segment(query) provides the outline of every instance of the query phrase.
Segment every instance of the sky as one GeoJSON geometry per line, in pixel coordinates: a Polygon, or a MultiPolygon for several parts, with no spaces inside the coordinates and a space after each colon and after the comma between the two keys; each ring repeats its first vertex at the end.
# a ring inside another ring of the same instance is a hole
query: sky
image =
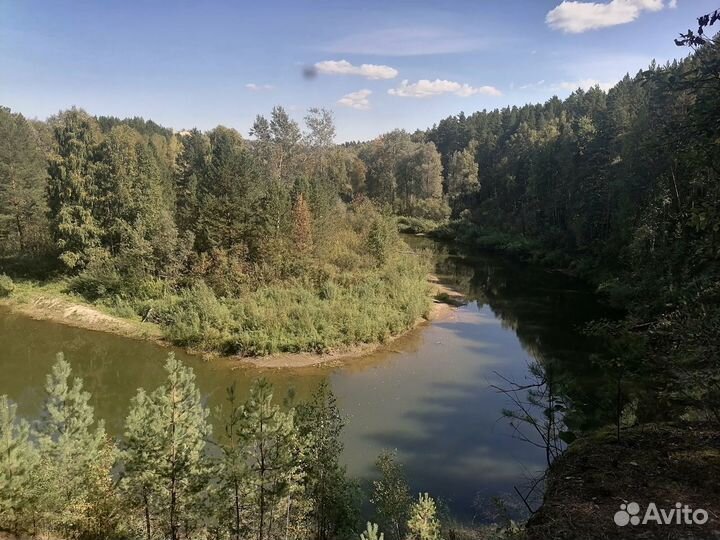
{"type": "Polygon", "coordinates": [[[309,107],[323,107],[334,111],[338,142],[369,139],[392,129],[424,129],[452,114],[545,101],[554,95],[564,97],[578,87],[600,86],[607,89],[627,73],[634,74],[654,60],[662,63],[688,54],[672,42],[679,32],[695,26],[696,17],[720,7],[718,0],[599,0],[595,2],[550,0],[446,0],[442,1],[364,0],[161,1],[107,0],[0,0],[0,104],[31,118],[43,118],[75,105],[97,115],[141,116],[177,130],[195,127],[208,130],[220,124],[234,128],[247,136],[256,114],[268,115],[274,105],[283,105],[299,122],[309,107]]]}

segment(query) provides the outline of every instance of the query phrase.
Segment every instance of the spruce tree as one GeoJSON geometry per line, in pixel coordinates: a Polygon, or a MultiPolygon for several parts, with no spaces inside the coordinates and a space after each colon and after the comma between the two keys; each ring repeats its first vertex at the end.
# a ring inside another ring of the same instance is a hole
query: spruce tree
{"type": "Polygon", "coordinates": [[[33,469],[37,466],[38,458],[37,453],[30,440],[30,427],[28,423],[16,416],[17,406],[9,401],[4,394],[0,399],[0,530],[7,530],[17,534],[28,531],[31,526],[32,521],[31,517],[36,504],[32,473],[33,469]]]}
{"type": "Polygon", "coordinates": [[[64,113],[55,121],[54,132],[56,150],[49,160],[49,178],[47,190],[47,198],[52,235],[60,253],[59,258],[69,270],[83,269],[93,257],[99,247],[102,230],[92,213],[97,193],[94,179],[96,154],[100,136],[97,121],[82,110],[73,109],[64,113]]]}
{"type": "Polygon", "coordinates": [[[142,511],[145,538],[152,537],[152,522],[158,522],[163,537],[179,540],[183,534],[187,538],[202,519],[201,513],[203,490],[207,482],[206,441],[211,432],[207,408],[203,405],[192,368],[186,367],[170,353],[165,365],[167,376],[166,382],[149,396],[141,388],[132,403],[126,424],[123,460],[126,471],[123,482],[127,492],[132,493],[135,508],[142,511]]]}

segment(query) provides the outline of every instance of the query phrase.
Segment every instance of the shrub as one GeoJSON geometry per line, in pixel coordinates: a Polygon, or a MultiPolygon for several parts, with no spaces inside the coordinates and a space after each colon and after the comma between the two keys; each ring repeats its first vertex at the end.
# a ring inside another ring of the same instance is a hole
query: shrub
{"type": "Polygon", "coordinates": [[[0,274],[0,298],[10,296],[14,290],[15,286],[13,280],[8,276],[4,274],[0,274]]]}

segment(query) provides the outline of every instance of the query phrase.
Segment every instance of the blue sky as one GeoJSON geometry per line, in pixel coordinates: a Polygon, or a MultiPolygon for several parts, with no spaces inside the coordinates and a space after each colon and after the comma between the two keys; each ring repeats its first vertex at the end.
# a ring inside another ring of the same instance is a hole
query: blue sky
{"type": "Polygon", "coordinates": [[[556,94],[564,98],[574,87],[592,84],[611,85],[629,71],[632,75],[655,58],[661,62],[688,54],[672,43],[678,32],[693,26],[696,17],[718,7],[718,0],[600,0],[596,2],[548,0],[446,0],[441,2],[312,0],[216,1],[80,1],[0,0],[0,104],[31,117],[43,118],[76,104],[97,115],[143,116],[173,128],[232,126],[246,135],[256,113],[267,114],[275,103],[285,106],[298,121],[308,107],[327,107],[335,112],[339,141],[370,138],[394,128],[422,129],[451,114],[542,101],[556,94]],[[308,66],[317,74],[312,79],[302,75],[308,66]]]}

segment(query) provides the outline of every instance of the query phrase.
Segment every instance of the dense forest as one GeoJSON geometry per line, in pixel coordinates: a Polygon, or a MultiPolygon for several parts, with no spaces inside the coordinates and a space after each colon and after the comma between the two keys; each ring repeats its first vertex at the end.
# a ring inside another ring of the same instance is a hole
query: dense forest
{"type": "MultiPolygon", "coordinates": [[[[334,127],[331,114],[323,110],[309,110],[304,134],[281,107],[274,108],[270,120],[259,115],[251,131],[253,140],[246,140],[236,131],[221,126],[207,133],[194,130],[176,133],[142,119],[95,118],[75,108],[43,122],[31,122],[5,108],[0,111],[2,180],[0,187],[0,252],[6,295],[13,287],[8,278],[33,278],[45,283],[61,283],[62,290],[100,305],[118,316],[160,324],[166,337],[176,344],[228,354],[261,355],[278,352],[323,351],[338,347],[381,341],[412,326],[430,308],[425,265],[403,247],[389,212],[365,198],[366,164],[353,152],[333,145],[334,127]]],[[[407,171],[402,205],[442,205],[440,157],[432,145],[406,143],[406,154],[393,154],[407,171]]],[[[379,162],[390,158],[368,151],[379,162]]],[[[369,195],[383,188],[368,186],[369,195]]]]}
{"type": "MultiPolygon", "coordinates": [[[[308,111],[304,130],[279,106],[268,117],[258,116],[247,139],[229,127],[176,132],[140,118],[95,117],[75,108],[43,121],[30,120],[6,108],[0,109],[0,296],[20,297],[35,288],[76,296],[121,318],[157,324],[172,343],[203,350],[247,356],[306,351],[319,352],[387,339],[412,327],[430,308],[429,266],[403,243],[397,229],[428,234],[478,249],[495,250],[584,278],[623,312],[619,319],[596,321],[583,330],[606,341],[609,353],[596,359],[603,378],[597,382],[601,422],[620,442],[623,427],[663,421],[711,423],[715,432],[720,418],[720,376],[717,332],[720,322],[720,42],[699,38],[679,43],[697,48],[685,59],[626,76],[607,92],[596,87],[539,104],[452,116],[421,132],[392,131],[371,141],[335,145],[332,114],[319,108],[308,111]]],[[[166,384],[153,392],[137,391],[121,442],[111,442],[94,418],[81,382],[70,380],[70,367],[61,358],[48,378],[43,416],[32,425],[15,417],[15,406],[3,397],[0,407],[0,529],[49,533],[66,538],[349,538],[358,536],[361,495],[339,464],[341,419],[326,386],[309,403],[273,405],[271,388],[261,380],[243,403],[229,388],[227,407],[217,415],[224,432],[214,437],[191,370],[170,357],[166,384]]],[[[555,378],[551,358],[537,364],[536,419],[524,411],[508,413],[509,419],[548,429],[548,465],[572,441],[599,426],[584,413],[588,396],[570,379],[555,378]]],[[[415,502],[392,455],[377,460],[381,475],[371,497],[380,529],[388,540],[435,539],[452,534],[439,519],[435,502],[425,493],[415,502]]],[[[369,523],[362,540],[382,539],[377,526],[369,523]]]]}
{"type": "Polygon", "coordinates": [[[616,357],[607,359],[606,369],[621,377],[626,393],[642,379],[643,396],[622,396],[616,406],[641,398],[639,415],[675,417],[678,409],[718,420],[720,409],[720,374],[717,370],[720,278],[720,193],[719,172],[720,48],[711,41],[685,60],[661,66],[655,64],[633,77],[627,76],[606,93],[598,88],[576,91],[564,101],[555,98],[544,104],[454,116],[443,120],[423,135],[440,149],[449,187],[460,184],[466,188],[449,194],[454,219],[436,234],[488,249],[498,249],[554,267],[568,269],[585,277],[629,313],[623,322],[600,322],[588,331],[605,335],[617,344],[616,357]],[[468,169],[477,169],[480,176],[468,183],[468,169]]]}

